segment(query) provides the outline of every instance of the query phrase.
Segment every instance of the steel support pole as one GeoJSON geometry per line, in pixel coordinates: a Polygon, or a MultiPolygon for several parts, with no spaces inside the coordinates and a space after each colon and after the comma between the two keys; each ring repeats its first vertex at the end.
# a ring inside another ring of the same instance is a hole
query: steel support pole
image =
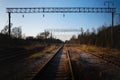
{"type": "Polygon", "coordinates": [[[120,25],[120,14],[117,16],[119,16],[118,25],[120,25]]]}
{"type": "Polygon", "coordinates": [[[114,12],[112,12],[112,20],[111,33],[111,47],[113,47],[114,41],[113,37],[113,33],[114,21],[114,12]]]}
{"type": "Polygon", "coordinates": [[[10,38],[11,34],[11,13],[9,11],[8,16],[9,20],[8,18],[9,22],[8,27],[9,27],[8,32],[10,38]]]}

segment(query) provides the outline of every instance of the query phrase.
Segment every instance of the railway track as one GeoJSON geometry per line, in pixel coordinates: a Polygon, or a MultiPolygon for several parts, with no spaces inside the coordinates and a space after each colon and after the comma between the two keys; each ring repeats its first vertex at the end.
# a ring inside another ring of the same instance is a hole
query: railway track
{"type": "Polygon", "coordinates": [[[80,51],[79,55],[78,52],[77,53],[74,48],[74,50],[72,49],[70,49],[70,55],[73,62],[71,63],[75,66],[73,66],[73,70],[76,70],[74,71],[73,71],[75,76],[75,80],[113,80],[111,79],[115,80],[119,80],[120,79],[119,75],[120,75],[119,71],[120,73],[120,69],[119,64],[116,64],[112,61],[107,60],[107,59],[102,57],[98,55],[95,55],[95,54],[83,51],[80,51]]]}
{"type": "Polygon", "coordinates": [[[67,54],[68,62],[71,74],[71,80],[75,80],[75,75],[74,75],[72,63],[70,55],[70,51],[68,50],[69,51],[65,54],[67,54]]]}
{"type": "Polygon", "coordinates": [[[116,65],[114,66],[120,67],[120,66],[119,62],[115,62],[111,60],[110,59],[100,55],[97,55],[93,53],[88,53],[99,58],[104,60],[105,61],[106,61],[111,64],[116,65]]]}
{"type": "Polygon", "coordinates": [[[63,45],[54,55],[54,56],[49,59],[48,60],[42,67],[38,73],[31,79],[34,80],[74,80],[74,76],[73,72],[72,68],[73,70],[71,63],[70,54],[69,56],[69,51],[65,52],[64,53],[63,47],[63,45]]]}
{"type": "Polygon", "coordinates": [[[119,58],[111,56],[112,57],[108,56],[103,56],[105,55],[101,56],[103,55],[98,55],[91,52],[89,52],[82,50],[84,51],[80,51],[83,52],[88,53],[99,58],[100,59],[104,60],[105,61],[118,67],[120,67],[120,60],[118,60],[119,58]]]}

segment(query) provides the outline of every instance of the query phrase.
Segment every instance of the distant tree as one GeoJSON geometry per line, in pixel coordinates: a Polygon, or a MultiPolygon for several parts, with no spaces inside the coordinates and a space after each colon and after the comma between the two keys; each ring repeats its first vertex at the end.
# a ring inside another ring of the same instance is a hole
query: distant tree
{"type": "Polygon", "coordinates": [[[81,30],[81,35],[83,36],[84,31],[82,27],[81,30]]]}
{"type": "Polygon", "coordinates": [[[23,34],[22,35],[22,39],[26,39],[26,37],[25,33],[23,34]]]}
{"type": "Polygon", "coordinates": [[[119,48],[120,48],[120,25],[115,25],[117,26],[113,27],[113,37],[111,34],[111,26],[108,26],[108,27],[104,25],[101,27],[99,27],[96,31],[93,27],[91,32],[87,29],[84,33],[83,30],[82,31],[81,29],[81,34],[78,35],[78,38],[77,38],[74,36],[73,35],[70,41],[72,43],[77,43],[90,45],[94,45],[104,47],[119,48]],[[113,38],[113,45],[110,44],[112,44],[111,39],[112,36],[113,38]],[[82,33],[83,32],[83,35],[82,33]]]}
{"type": "Polygon", "coordinates": [[[21,27],[15,27],[13,28],[12,29],[12,36],[18,38],[22,38],[22,31],[21,27]]]}
{"type": "MultiPolygon", "coordinates": [[[[1,31],[2,34],[8,34],[9,28],[9,26],[7,24],[1,31]]],[[[11,22],[10,26],[11,24],[11,28],[13,24],[11,22]]]]}
{"type": "Polygon", "coordinates": [[[39,39],[46,39],[50,37],[50,33],[48,31],[44,31],[46,32],[43,32],[37,35],[36,37],[39,39]]]}
{"type": "Polygon", "coordinates": [[[90,34],[90,30],[88,28],[86,31],[86,35],[89,36],[90,34]]]}
{"type": "MultiPolygon", "coordinates": [[[[110,44],[109,40],[110,42],[109,38],[110,40],[109,35],[107,37],[107,32],[108,32],[107,27],[103,25],[103,26],[97,29],[99,31],[97,31],[96,44],[95,42],[96,45],[105,47],[108,42],[110,44]]],[[[110,33],[108,33],[108,34],[109,34],[110,33]]]]}
{"type": "Polygon", "coordinates": [[[33,36],[30,36],[26,37],[26,40],[33,40],[35,38],[33,36]]]}
{"type": "Polygon", "coordinates": [[[77,41],[76,42],[77,39],[75,35],[74,34],[71,38],[71,43],[76,43],[77,41]]]}
{"type": "Polygon", "coordinates": [[[8,26],[7,25],[4,27],[5,28],[1,30],[1,33],[4,34],[8,34],[8,26]]]}
{"type": "Polygon", "coordinates": [[[47,31],[44,32],[45,38],[49,38],[50,37],[50,33],[47,31]]]}
{"type": "Polygon", "coordinates": [[[92,30],[90,37],[91,38],[90,43],[91,45],[95,45],[96,41],[96,31],[93,27],[92,30]]]}
{"type": "Polygon", "coordinates": [[[81,30],[81,34],[78,35],[78,41],[80,44],[84,44],[83,43],[84,31],[82,27],[81,30]]]}

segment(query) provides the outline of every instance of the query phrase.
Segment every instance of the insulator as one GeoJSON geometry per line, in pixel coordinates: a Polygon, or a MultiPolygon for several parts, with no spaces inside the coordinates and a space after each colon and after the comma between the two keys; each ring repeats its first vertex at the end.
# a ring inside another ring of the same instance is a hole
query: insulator
{"type": "Polygon", "coordinates": [[[24,18],[24,15],[21,16],[24,18]]]}
{"type": "Polygon", "coordinates": [[[65,17],[65,14],[63,14],[63,17],[65,17]]]}
{"type": "Polygon", "coordinates": [[[44,13],[43,15],[43,19],[45,17],[44,13]]]}

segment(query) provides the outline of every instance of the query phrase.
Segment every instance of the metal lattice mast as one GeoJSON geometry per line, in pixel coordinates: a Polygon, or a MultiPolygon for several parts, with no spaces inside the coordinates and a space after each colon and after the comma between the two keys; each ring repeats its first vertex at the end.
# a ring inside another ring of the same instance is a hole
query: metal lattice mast
{"type": "MultiPolygon", "coordinates": [[[[113,33],[114,21],[114,16],[115,12],[112,12],[112,19],[111,32],[111,46],[113,47],[114,42],[113,37],[113,33]]],[[[113,1],[108,0],[104,2],[104,5],[108,7],[109,10],[110,7],[114,7],[114,5],[113,1]]]]}
{"type": "Polygon", "coordinates": [[[116,14],[118,17],[118,25],[120,25],[120,13],[116,13],[116,14]]]}

